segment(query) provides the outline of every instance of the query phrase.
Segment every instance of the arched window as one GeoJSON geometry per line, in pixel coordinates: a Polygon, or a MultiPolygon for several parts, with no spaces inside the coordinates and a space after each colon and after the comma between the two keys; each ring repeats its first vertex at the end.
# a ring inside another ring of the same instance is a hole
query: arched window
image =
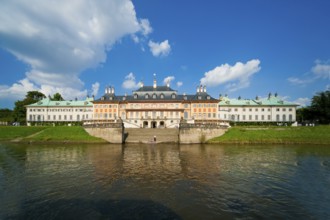
{"type": "Polygon", "coordinates": [[[135,93],[134,95],[134,99],[137,99],[138,98],[138,94],[135,93]]]}
{"type": "Polygon", "coordinates": [[[171,95],[172,99],[175,99],[176,97],[176,95],[174,93],[171,95]]]}
{"type": "Polygon", "coordinates": [[[155,95],[154,93],[152,96],[153,99],[156,99],[157,97],[156,93],[155,95]]]}
{"type": "Polygon", "coordinates": [[[160,98],[163,99],[164,99],[164,94],[160,94],[160,98]]]}
{"type": "Polygon", "coordinates": [[[149,98],[149,94],[145,94],[145,99],[148,99],[149,98]]]}

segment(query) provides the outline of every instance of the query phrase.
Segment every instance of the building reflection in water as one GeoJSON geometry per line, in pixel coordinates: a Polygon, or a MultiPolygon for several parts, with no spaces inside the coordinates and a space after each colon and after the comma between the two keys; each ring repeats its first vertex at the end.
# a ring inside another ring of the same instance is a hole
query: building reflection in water
{"type": "MultiPolygon", "coordinates": [[[[44,146],[27,146],[25,151],[18,151],[22,161],[18,162],[21,171],[11,176],[6,174],[7,185],[16,190],[15,194],[5,196],[7,202],[6,209],[11,210],[15,209],[19,210],[18,201],[24,201],[29,205],[36,199],[50,201],[77,199],[98,201],[102,199],[140,201],[153,201],[164,205],[176,213],[180,213],[187,218],[212,218],[212,216],[219,216],[219,211],[228,212],[238,211],[243,213],[247,210],[252,210],[251,205],[258,204],[258,209],[269,212],[269,202],[274,200],[287,202],[284,204],[294,204],[287,195],[295,189],[294,183],[304,174],[299,167],[300,154],[297,147],[241,146],[193,145],[175,145],[165,144],[135,145],[82,145],[44,146]],[[199,210],[194,212],[190,210],[199,210]],[[11,180],[12,176],[15,180],[11,180]]],[[[15,160],[7,159],[13,163],[10,167],[15,167],[15,160]]],[[[271,206],[278,205],[277,209],[284,208],[277,203],[271,206]]]]}

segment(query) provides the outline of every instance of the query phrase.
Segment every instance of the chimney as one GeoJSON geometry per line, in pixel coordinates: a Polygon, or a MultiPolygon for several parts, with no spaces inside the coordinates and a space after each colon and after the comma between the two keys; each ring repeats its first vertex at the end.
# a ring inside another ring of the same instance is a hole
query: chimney
{"type": "Polygon", "coordinates": [[[113,94],[115,94],[115,89],[116,88],[112,87],[111,92],[113,94]]]}
{"type": "Polygon", "coordinates": [[[156,74],[154,74],[153,87],[155,90],[157,87],[156,74]]]}

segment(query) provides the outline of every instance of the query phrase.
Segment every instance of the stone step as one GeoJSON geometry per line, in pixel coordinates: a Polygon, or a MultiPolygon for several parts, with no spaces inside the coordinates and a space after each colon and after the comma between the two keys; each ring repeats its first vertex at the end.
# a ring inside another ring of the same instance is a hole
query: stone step
{"type": "Polygon", "coordinates": [[[125,131],[125,137],[126,135],[125,143],[177,143],[178,141],[178,137],[179,133],[178,129],[162,128],[163,129],[142,128],[136,128],[138,129],[132,128],[126,128],[125,131]],[[156,141],[154,141],[154,137],[156,137],[156,141]]]}

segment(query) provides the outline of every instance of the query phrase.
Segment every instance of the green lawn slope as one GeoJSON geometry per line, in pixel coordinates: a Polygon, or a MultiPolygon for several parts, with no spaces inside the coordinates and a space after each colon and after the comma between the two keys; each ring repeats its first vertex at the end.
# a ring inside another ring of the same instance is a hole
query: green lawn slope
{"type": "Polygon", "coordinates": [[[55,127],[49,127],[41,132],[23,139],[25,141],[46,142],[78,142],[82,143],[95,142],[97,143],[106,142],[105,140],[91,136],[82,128],[84,127],[76,126],[59,126],[55,127]]]}
{"type": "Polygon", "coordinates": [[[0,126],[0,141],[4,141],[11,140],[18,138],[23,138],[32,135],[45,129],[47,128],[45,127],[34,127],[16,126],[0,126]]]}
{"type": "Polygon", "coordinates": [[[9,126],[0,127],[0,141],[31,142],[64,142],[87,143],[106,143],[106,141],[102,139],[91,136],[85,131],[83,127],[77,126],[67,126],[45,127],[41,127],[43,126],[38,127],[30,126],[32,127],[20,126],[15,127],[9,126]]]}
{"type": "Polygon", "coordinates": [[[313,127],[232,127],[222,136],[209,140],[208,143],[238,144],[278,144],[326,144],[330,145],[330,126],[317,126],[313,127]]]}

